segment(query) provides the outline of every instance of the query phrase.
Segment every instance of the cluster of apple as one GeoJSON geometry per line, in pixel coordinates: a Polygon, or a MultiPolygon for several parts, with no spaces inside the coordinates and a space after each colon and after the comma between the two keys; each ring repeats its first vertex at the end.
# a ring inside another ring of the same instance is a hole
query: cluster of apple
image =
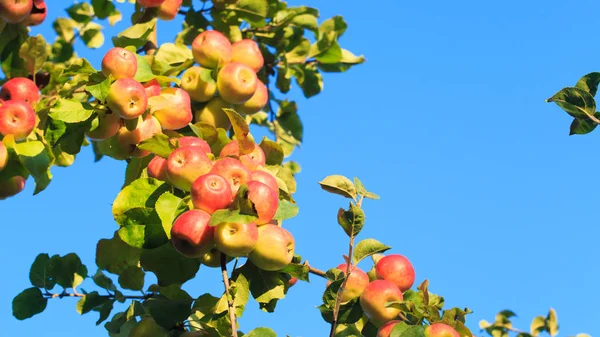
{"type": "Polygon", "coordinates": [[[47,8],[45,0],[21,0],[17,1],[13,0],[0,0],[0,17],[4,23],[17,24],[21,24],[27,26],[36,26],[42,23],[45,19],[47,15],[47,8]]]}
{"type": "Polygon", "coordinates": [[[277,211],[279,198],[279,189],[277,181],[273,175],[263,168],[265,164],[265,153],[256,143],[252,152],[240,155],[239,145],[237,141],[229,142],[220,152],[218,158],[211,160],[214,156],[208,143],[200,138],[185,136],[178,139],[178,147],[167,158],[155,157],[150,161],[147,171],[149,176],[169,183],[182,191],[190,192],[192,209],[183,213],[174,221],[171,231],[171,241],[175,249],[185,256],[198,259],[207,266],[216,267],[220,265],[220,254],[224,253],[230,258],[247,256],[256,266],[264,270],[280,270],[290,263],[294,255],[294,239],[290,232],[279,226],[273,219],[277,211]],[[251,223],[223,222],[212,228],[209,224],[212,214],[219,210],[237,207],[236,200],[250,200],[257,215],[257,219],[251,223]],[[240,192],[242,186],[246,187],[240,192]]]}
{"type": "Polygon", "coordinates": [[[141,6],[145,8],[157,8],[157,17],[162,20],[168,21],[174,19],[178,13],[183,1],[184,0],[137,0],[137,3],[141,6]]]}
{"type": "MultiPolygon", "coordinates": [[[[346,303],[357,298],[363,311],[373,324],[379,327],[377,337],[388,337],[396,324],[400,322],[397,318],[401,311],[400,309],[386,307],[386,302],[403,301],[403,293],[413,286],[415,279],[415,271],[409,259],[399,254],[392,254],[379,258],[374,267],[375,279],[371,281],[369,275],[354,265],[346,282],[346,286],[341,296],[341,303],[346,303]]],[[[460,337],[457,331],[448,325],[441,323],[436,323],[427,328],[425,333],[427,337],[460,337]]],[[[344,275],[347,270],[347,264],[341,264],[337,267],[344,275]]]]}
{"type": "MultiPolygon", "coordinates": [[[[35,127],[37,123],[37,119],[36,114],[33,108],[38,101],[40,96],[38,89],[34,82],[27,78],[18,77],[9,80],[4,84],[0,90],[0,137],[12,135],[17,142],[28,137],[35,127]]],[[[21,192],[25,187],[26,177],[19,175],[8,176],[4,175],[0,179],[0,200],[13,196],[21,192]]],[[[0,173],[8,166],[9,156],[7,149],[4,144],[0,140],[0,173]]]]}

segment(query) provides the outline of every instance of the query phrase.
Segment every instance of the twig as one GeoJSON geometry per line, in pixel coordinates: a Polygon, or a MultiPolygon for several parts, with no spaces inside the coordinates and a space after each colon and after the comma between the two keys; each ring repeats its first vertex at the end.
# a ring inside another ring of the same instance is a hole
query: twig
{"type": "Polygon", "coordinates": [[[232,337],[238,337],[237,333],[236,322],[236,318],[234,309],[234,305],[233,296],[231,296],[229,279],[226,265],[227,263],[227,256],[222,252],[220,257],[221,263],[221,268],[225,289],[225,294],[227,298],[229,315],[230,316],[232,333],[232,337]]]}
{"type": "Polygon", "coordinates": [[[327,278],[326,275],[327,274],[323,271],[315,268],[309,265],[308,262],[305,262],[305,264],[309,269],[309,273],[325,278],[327,278]]]}
{"type": "MultiPolygon", "coordinates": [[[[64,291],[61,293],[51,293],[47,291],[42,295],[46,298],[55,298],[74,297],[81,298],[86,296],[85,294],[77,293],[78,292],[70,293],[64,291]]],[[[146,300],[153,297],[154,295],[153,293],[149,293],[144,295],[123,295],[122,298],[129,299],[137,299],[146,300]]],[[[100,295],[99,297],[101,298],[116,299],[117,295],[108,293],[110,295],[100,295]]]]}

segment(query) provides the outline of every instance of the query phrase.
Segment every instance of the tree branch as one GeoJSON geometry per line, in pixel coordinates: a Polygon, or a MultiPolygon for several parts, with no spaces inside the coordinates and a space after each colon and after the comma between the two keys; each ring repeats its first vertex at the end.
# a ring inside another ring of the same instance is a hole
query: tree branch
{"type": "Polygon", "coordinates": [[[337,325],[337,321],[341,304],[341,297],[345,289],[348,280],[350,275],[354,268],[352,257],[353,256],[354,242],[354,232],[350,237],[349,249],[347,266],[344,280],[339,288],[337,293],[335,305],[333,313],[333,319],[331,324],[330,337],[335,337],[335,330],[337,325]]]}
{"type": "MultiPolygon", "coordinates": [[[[61,293],[51,293],[47,291],[43,294],[44,297],[50,299],[59,298],[61,299],[65,297],[73,297],[80,298],[85,297],[85,295],[77,292],[69,293],[66,290],[61,293]]],[[[135,299],[146,300],[150,298],[154,297],[154,293],[149,293],[144,295],[122,295],[122,298],[129,299],[135,299]]],[[[100,298],[116,299],[118,297],[114,294],[109,293],[109,295],[99,295],[100,298]]]]}
{"type": "Polygon", "coordinates": [[[234,310],[234,305],[233,296],[231,296],[229,278],[226,265],[227,261],[227,256],[222,252],[220,257],[221,263],[221,268],[225,289],[225,294],[227,299],[228,305],[228,309],[231,322],[232,337],[238,337],[237,332],[235,311],[234,310]]]}
{"type": "Polygon", "coordinates": [[[305,262],[305,264],[309,269],[309,273],[319,276],[323,278],[327,278],[326,276],[326,272],[323,271],[313,267],[308,264],[308,262],[305,262]]]}

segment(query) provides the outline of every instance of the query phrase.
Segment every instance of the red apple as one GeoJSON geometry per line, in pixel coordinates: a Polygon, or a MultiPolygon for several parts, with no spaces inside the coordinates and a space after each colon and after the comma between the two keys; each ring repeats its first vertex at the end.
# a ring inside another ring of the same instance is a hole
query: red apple
{"type": "Polygon", "coordinates": [[[391,282],[397,285],[399,289],[403,292],[411,288],[415,280],[415,271],[410,261],[405,257],[399,254],[392,254],[384,257],[379,260],[376,265],[376,275],[378,279],[383,279],[391,282]]]}
{"type": "Polygon", "coordinates": [[[23,191],[25,187],[26,183],[26,179],[24,177],[16,175],[18,176],[13,176],[8,178],[4,178],[0,179],[0,201],[16,195],[23,191]]]}
{"type": "Polygon", "coordinates": [[[179,147],[192,146],[197,146],[202,148],[206,154],[210,154],[212,150],[211,149],[209,144],[204,140],[196,137],[190,136],[186,136],[178,138],[179,143],[179,147]]]}
{"type": "Polygon", "coordinates": [[[298,279],[297,278],[292,276],[288,282],[288,287],[292,287],[293,286],[297,283],[298,279]]]}
{"type": "Polygon", "coordinates": [[[232,44],[232,62],[236,62],[246,64],[256,72],[257,72],[263,67],[264,63],[264,59],[258,45],[254,40],[250,39],[243,39],[232,44]]]}
{"type": "Polygon", "coordinates": [[[4,102],[2,106],[0,106],[0,134],[4,136],[13,135],[17,141],[24,139],[32,132],[36,125],[36,114],[30,105],[23,101],[16,101],[12,100],[4,102]]]}
{"type": "Polygon", "coordinates": [[[217,210],[226,208],[232,201],[232,195],[231,188],[228,181],[223,177],[214,173],[207,173],[197,178],[193,183],[191,187],[191,199],[195,208],[203,210],[210,214],[214,213],[217,210]]]}
{"type": "Polygon", "coordinates": [[[367,285],[360,297],[360,305],[364,312],[370,319],[372,323],[378,327],[387,322],[396,318],[401,310],[394,308],[389,308],[385,306],[387,302],[398,301],[402,301],[403,297],[402,293],[398,287],[394,283],[384,280],[374,280],[367,285]]]}
{"type": "Polygon", "coordinates": [[[111,74],[115,79],[128,78],[133,78],[137,72],[138,64],[135,54],[128,50],[118,47],[114,47],[107,52],[103,58],[101,66],[102,68],[102,73],[107,77],[111,74]]]}
{"type": "Polygon", "coordinates": [[[164,0],[158,8],[158,17],[162,20],[169,21],[174,19],[177,15],[182,4],[182,0],[164,0]]]}
{"type": "Polygon", "coordinates": [[[460,337],[460,334],[452,327],[446,324],[442,323],[434,323],[425,329],[425,337],[460,337]]]}
{"type": "Polygon", "coordinates": [[[199,102],[207,102],[213,98],[216,92],[217,87],[215,82],[207,82],[202,79],[201,73],[207,69],[198,66],[194,66],[185,71],[181,78],[181,88],[185,90],[189,95],[192,100],[199,102]]]}
{"type": "Polygon", "coordinates": [[[0,171],[1,171],[7,166],[8,162],[8,151],[5,145],[0,140],[0,171]]]}
{"type": "Polygon", "coordinates": [[[255,94],[258,82],[259,81],[256,74],[252,68],[244,64],[235,62],[232,62],[225,65],[219,72],[217,76],[217,85],[219,96],[224,100],[232,104],[241,104],[247,101],[255,94]]]}
{"type": "Polygon", "coordinates": [[[258,239],[258,227],[253,223],[245,224],[224,222],[215,227],[214,236],[215,247],[220,251],[231,257],[239,257],[246,256],[253,250],[257,243],[258,239]]]}
{"type": "Polygon", "coordinates": [[[167,88],[162,90],[160,96],[151,97],[149,100],[150,109],[153,114],[160,122],[163,128],[167,130],[177,130],[185,127],[192,122],[193,117],[190,98],[187,92],[179,88],[167,88]]]}
{"type": "Polygon", "coordinates": [[[251,176],[250,180],[254,181],[258,181],[268,186],[273,190],[279,195],[279,187],[277,181],[274,176],[270,173],[266,171],[258,170],[253,170],[255,171],[251,171],[251,176]]]}
{"type": "MultiPolygon", "coordinates": [[[[360,296],[369,283],[369,278],[367,274],[362,270],[356,267],[355,266],[348,278],[344,291],[341,295],[341,299],[342,303],[347,303],[347,302],[360,296]]],[[[345,275],[347,268],[347,264],[341,264],[336,267],[345,275]]],[[[332,282],[328,281],[327,286],[332,282]]]]}
{"type": "Polygon", "coordinates": [[[111,110],[112,112],[117,114],[124,119],[129,120],[137,118],[144,113],[148,106],[148,98],[145,89],[142,84],[131,78],[121,78],[111,84],[107,98],[107,105],[111,110]]]}
{"type": "Polygon", "coordinates": [[[209,226],[210,214],[200,210],[190,210],[180,215],[175,221],[171,229],[171,241],[174,248],[184,256],[192,258],[198,258],[209,252],[214,245],[213,236],[214,232],[214,228],[209,226]]]}
{"type": "Polygon", "coordinates": [[[143,84],[144,87],[148,98],[156,96],[159,96],[161,93],[161,88],[159,82],[155,79],[152,80],[143,84]]]}
{"type": "Polygon", "coordinates": [[[202,122],[211,125],[216,128],[222,128],[228,130],[231,126],[231,121],[223,110],[225,108],[233,108],[233,105],[225,101],[219,97],[215,97],[207,103],[204,107],[200,109],[195,111],[195,118],[196,122],[202,122]]]}
{"type": "Polygon", "coordinates": [[[104,140],[109,138],[113,136],[117,133],[121,126],[121,120],[120,116],[115,113],[98,113],[98,125],[92,130],[86,132],[87,137],[93,140],[104,140]]]}
{"type": "Polygon", "coordinates": [[[266,161],[266,157],[261,147],[257,144],[252,152],[240,156],[239,146],[239,142],[233,141],[227,144],[221,151],[219,157],[226,157],[230,156],[239,157],[239,159],[249,170],[254,170],[261,166],[264,166],[266,161]]]}
{"type": "Polygon", "coordinates": [[[121,126],[121,127],[115,136],[117,143],[128,153],[133,157],[140,158],[144,157],[150,154],[150,152],[146,150],[142,150],[136,147],[140,142],[162,132],[160,124],[156,118],[150,115],[149,115],[132,131],[128,130],[126,126],[121,126]]]}
{"type": "Polygon", "coordinates": [[[167,160],[167,177],[169,182],[178,189],[185,191],[190,191],[193,183],[199,177],[211,171],[212,165],[211,161],[201,147],[188,146],[176,149],[172,152],[167,160]]]}
{"type": "Polygon", "coordinates": [[[167,160],[159,156],[155,156],[148,165],[147,170],[148,176],[163,181],[167,181],[167,160]]]}
{"type": "Polygon", "coordinates": [[[389,337],[392,331],[396,324],[397,324],[401,321],[398,320],[393,320],[387,322],[380,327],[377,333],[376,337],[389,337]]]}
{"type": "Polygon", "coordinates": [[[48,13],[46,4],[44,0],[33,0],[33,6],[30,14],[20,23],[26,26],[36,26],[41,24],[46,18],[48,13]]]}
{"type": "Polygon", "coordinates": [[[219,32],[214,30],[207,30],[198,35],[194,40],[192,44],[192,50],[195,61],[203,67],[208,68],[219,68],[230,62],[232,57],[232,46],[226,36],[219,32]]]}
{"type": "Polygon", "coordinates": [[[14,100],[15,101],[23,101],[27,102],[30,106],[34,107],[38,101],[40,97],[38,88],[34,82],[30,79],[21,77],[17,77],[9,80],[3,85],[0,91],[0,99],[4,101],[14,100]]]}
{"type": "Polygon", "coordinates": [[[258,80],[256,90],[253,96],[247,101],[239,105],[235,105],[235,109],[238,113],[245,114],[252,114],[256,113],[260,111],[267,105],[269,98],[269,94],[268,90],[266,86],[262,81],[258,80]]]}
{"type": "Polygon", "coordinates": [[[0,18],[9,23],[17,23],[22,21],[31,13],[33,6],[33,0],[0,0],[0,18]]]}
{"type": "Polygon", "coordinates": [[[247,184],[249,192],[248,198],[252,201],[259,217],[255,222],[257,225],[261,225],[269,223],[275,215],[278,207],[278,195],[274,190],[262,182],[256,181],[248,181],[247,184]]]}
{"type": "Polygon", "coordinates": [[[166,0],[137,0],[137,3],[141,6],[146,8],[157,7],[161,5],[166,0]]]}
{"type": "MultiPolygon", "coordinates": [[[[211,250],[199,258],[200,262],[204,265],[213,268],[217,268],[221,266],[221,252],[215,247],[214,246],[211,250]]],[[[227,255],[226,260],[227,263],[233,260],[233,257],[228,256],[227,255]]]]}
{"type": "Polygon", "coordinates": [[[258,241],[254,249],[249,256],[250,261],[259,268],[268,271],[275,271],[280,270],[290,264],[294,256],[295,241],[291,233],[284,228],[270,224],[258,227],[259,236],[258,241]]]}
{"type": "Polygon", "coordinates": [[[212,168],[210,172],[220,175],[226,179],[229,183],[231,188],[232,193],[232,197],[235,197],[239,189],[240,185],[245,184],[250,180],[250,171],[239,161],[233,158],[223,158],[218,160],[214,163],[212,168]]]}

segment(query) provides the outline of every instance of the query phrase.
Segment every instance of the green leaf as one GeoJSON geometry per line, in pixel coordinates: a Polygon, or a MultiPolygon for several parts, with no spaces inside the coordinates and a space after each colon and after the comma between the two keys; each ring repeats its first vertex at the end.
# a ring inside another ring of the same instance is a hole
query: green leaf
{"type": "Polygon", "coordinates": [[[249,284],[249,280],[244,276],[246,275],[239,273],[234,281],[232,279],[231,287],[231,291],[234,295],[233,297],[234,303],[235,313],[237,317],[241,317],[243,314],[246,305],[249,299],[250,293],[249,284]]]}
{"type": "Polygon", "coordinates": [[[302,264],[290,263],[279,272],[290,274],[288,275],[290,275],[297,278],[298,279],[304,281],[309,282],[309,267],[306,265],[302,264]]]}
{"type": "Polygon", "coordinates": [[[156,212],[154,211],[148,214],[144,212],[140,213],[134,212],[129,212],[128,224],[121,227],[118,231],[119,236],[124,242],[133,247],[148,249],[156,248],[166,243],[169,239],[164,231],[161,220],[156,212]]]}
{"type": "Polygon", "coordinates": [[[279,110],[277,114],[277,121],[279,125],[286,134],[301,142],[303,139],[303,126],[299,116],[297,112],[297,106],[296,102],[286,100],[279,103],[279,110]]]}
{"type": "Polygon", "coordinates": [[[137,147],[143,150],[147,150],[163,158],[168,158],[171,153],[174,149],[174,146],[170,143],[168,135],[162,134],[157,134],[150,138],[143,140],[137,147]]]}
{"type": "Polygon", "coordinates": [[[251,23],[255,24],[259,23],[264,20],[267,16],[269,8],[268,0],[238,0],[236,4],[229,7],[229,9],[237,12],[240,17],[251,23]]]}
{"type": "Polygon", "coordinates": [[[299,209],[297,205],[290,202],[286,200],[279,200],[279,203],[277,211],[273,219],[280,221],[281,221],[295,217],[299,212],[299,209]]]}
{"type": "Polygon", "coordinates": [[[50,259],[49,254],[39,254],[34,261],[30,269],[29,277],[31,284],[36,287],[45,289],[50,290],[54,287],[56,283],[54,279],[50,274],[48,270],[50,259]]]}
{"type": "Polygon", "coordinates": [[[395,325],[390,334],[390,337],[425,337],[424,330],[425,332],[425,327],[420,325],[417,326],[413,325],[409,326],[404,322],[400,322],[395,325]]]}
{"type": "Polygon", "coordinates": [[[136,266],[130,266],[122,272],[119,276],[118,281],[121,286],[126,289],[135,290],[142,290],[144,285],[144,280],[145,274],[142,269],[136,266]]]}
{"type": "Polygon", "coordinates": [[[101,296],[98,292],[94,291],[84,295],[77,303],[76,308],[77,312],[81,315],[89,312],[104,305],[105,303],[113,301],[111,299],[105,296],[101,296]]]}
{"type": "Polygon", "coordinates": [[[94,111],[92,106],[87,103],[83,103],[75,99],[71,99],[59,98],[56,104],[50,109],[50,113],[48,114],[52,119],[61,121],[67,123],[77,123],[85,121],[91,117],[94,111]]]}
{"type": "Polygon", "coordinates": [[[84,279],[88,277],[88,272],[86,266],[82,264],[80,259],[75,253],[71,253],[64,256],[54,255],[50,260],[48,268],[48,273],[55,278],[57,284],[65,288],[74,288],[82,283],[84,279]]]}
{"type": "Polygon", "coordinates": [[[358,264],[362,260],[367,257],[375,254],[382,253],[392,248],[391,247],[383,244],[375,239],[369,238],[361,241],[357,244],[354,250],[353,257],[354,264],[358,264]]]}
{"type": "Polygon", "coordinates": [[[21,46],[19,52],[19,56],[23,59],[25,63],[25,67],[29,72],[31,74],[35,74],[39,68],[40,70],[42,65],[48,58],[48,47],[46,42],[42,35],[38,34],[36,37],[30,36],[21,46]]]}
{"type": "Polygon", "coordinates": [[[295,46],[285,53],[285,60],[289,63],[304,63],[309,56],[310,48],[311,50],[311,45],[309,40],[305,38],[301,38],[295,46]]]}
{"type": "Polygon", "coordinates": [[[258,217],[255,215],[244,214],[238,209],[231,210],[227,209],[216,210],[212,215],[209,225],[213,227],[225,222],[234,223],[249,223],[255,221],[258,217]]]}
{"type": "Polygon", "coordinates": [[[224,108],[223,110],[226,114],[231,122],[235,137],[239,144],[239,151],[240,155],[242,155],[250,153],[254,150],[255,146],[254,140],[250,136],[249,126],[248,125],[243,117],[233,109],[224,108]]]}
{"type": "Polygon", "coordinates": [[[57,18],[53,23],[53,28],[57,35],[63,38],[67,42],[71,41],[75,36],[75,27],[77,26],[77,22],[69,18],[57,18]]]}
{"type": "Polygon", "coordinates": [[[148,178],[147,174],[146,169],[149,163],[153,157],[151,156],[146,156],[142,158],[131,158],[127,166],[125,174],[125,181],[122,188],[124,188],[132,183],[132,182],[141,178],[148,178]]]}
{"type": "Polygon", "coordinates": [[[80,29],[79,34],[82,40],[86,45],[89,48],[95,49],[101,47],[104,43],[104,39],[105,41],[104,35],[101,31],[103,27],[95,22],[90,22],[80,29]]]}
{"type": "Polygon", "coordinates": [[[557,315],[555,310],[551,308],[546,319],[546,324],[548,333],[553,337],[557,335],[558,333],[559,326],[558,325],[557,315]]]}
{"type": "Polygon", "coordinates": [[[28,142],[14,144],[13,148],[17,155],[21,163],[34,178],[36,183],[36,187],[34,191],[34,195],[39,193],[45,189],[50,183],[53,175],[49,172],[53,162],[53,159],[42,142],[38,141],[30,141],[28,142]]]}
{"type": "Polygon", "coordinates": [[[142,82],[147,82],[155,78],[156,77],[153,73],[151,68],[146,58],[137,54],[135,54],[137,61],[138,66],[134,79],[139,82],[144,83],[142,82]]]}
{"type": "MultiPolygon", "coordinates": [[[[590,120],[586,119],[582,119],[574,118],[571,124],[570,129],[569,135],[576,135],[576,134],[580,135],[587,134],[591,132],[596,128],[598,124],[590,120]]],[[[600,117],[600,114],[596,113],[596,118],[600,117]]]]}
{"type": "Polygon", "coordinates": [[[249,332],[244,336],[246,337],[277,337],[277,335],[272,329],[264,327],[260,327],[253,330],[249,332]]]}
{"type": "Polygon", "coordinates": [[[340,16],[335,16],[331,18],[322,22],[319,28],[319,36],[325,35],[333,31],[337,37],[341,37],[347,28],[347,24],[344,19],[340,16]]]}
{"type": "Polygon", "coordinates": [[[96,263],[99,268],[114,274],[120,274],[130,266],[137,266],[140,258],[141,250],[130,246],[123,242],[119,237],[117,232],[115,232],[115,236],[111,239],[103,239],[98,242],[96,250],[96,263]]]}
{"type": "Polygon", "coordinates": [[[143,250],[140,260],[141,265],[144,270],[153,272],[157,277],[159,285],[164,286],[175,284],[182,284],[191,279],[195,276],[200,266],[200,262],[195,259],[189,259],[180,254],[174,249],[170,243],[167,243],[162,246],[154,249],[143,250]]]}
{"type": "Polygon", "coordinates": [[[547,100],[547,102],[553,102],[555,103],[573,117],[578,118],[587,119],[591,116],[594,116],[596,107],[594,97],[589,93],[579,88],[572,87],[563,89],[547,100]]]}
{"type": "Polygon", "coordinates": [[[93,19],[94,13],[93,9],[87,1],[82,3],[78,3],[71,6],[66,9],[67,12],[72,19],[78,23],[84,24],[89,22],[93,19]]]}
{"type": "Polygon", "coordinates": [[[339,175],[332,175],[327,177],[320,182],[319,183],[322,189],[328,192],[336,194],[343,196],[347,198],[356,199],[356,189],[353,183],[347,178],[343,176],[339,175]]]}
{"type": "Polygon", "coordinates": [[[285,286],[286,282],[283,278],[283,274],[280,272],[273,272],[261,270],[255,266],[248,260],[244,265],[233,272],[232,278],[234,280],[238,278],[237,274],[243,274],[243,277],[249,282],[249,286],[252,296],[261,306],[265,310],[271,312],[273,311],[274,307],[267,305],[274,301],[285,297],[285,286]]]}
{"type": "Polygon", "coordinates": [[[151,178],[140,178],[123,189],[118,195],[113,204],[112,210],[115,220],[121,225],[126,225],[129,221],[129,217],[134,215],[137,212],[147,216],[152,212],[159,197],[165,192],[170,190],[170,186],[161,181],[151,178]]]}
{"type": "Polygon", "coordinates": [[[265,154],[266,160],[266,165],[281,165],[283,161],[284,157],[283,150],[279,144],[270,140],[265,136],[259,145],[265,154]]]}
{"type": "MultiPolygon", "coordinates": [[[[533,319],[531,324],[530,325],[530,332],[532,336],[538,336],[538,335],[546,330],[546,322],[544,317],[542,316],[538,316],[533,319]]],[[[481,322],[480,325],[481,327],[481,322]]]]}
{"type": "Polygon", "coordinates": [[[177,76],[182,71],[192,66],[194,62],[191,50],[186,46],[182,44],[165,43],[160,46],[156,53],[151,66],[153,73],[169,76],[177,76]]]}
{"type": "Polygon", "coordinates": [[[152,317],[157,324],[165,329],[172,329],[179,322],[181,322],[187,319],[191,313],[192,299],[183,299],[173,300],[161,295],[162,296],[155,296],[144,303],[146,308],[148,309],[152,317]]]}
{"type": "Polygon", "coordinates": [[[352,237],[358,235],[362,229],[364,225],[365,221],[365,214],[363,210],[359,207],[351,203],[350,204],[348,210],[340,208],[338,212],[338,222],[344,230],[347,235],[352,237]]]}
{"type": "Polygon", "coordinates": [[[112,38],[115,47],[121,47],[134,46],[136,49],[142,47],[146,42],[150,34],[153,30],[156,24],[156,19],[143,23],[139,23],[132,26],[121,32],[117,36],[112,38]]]}
{"type": "Polygon", "coordinates": [[[161,220],[163,229],[166,235],[170,240],[171,229],[174,222],[177,217],[189,209],[187,203],[182,199],[174,195],[169,192],[166,192],[159,197],[156,203],[155,207],[158,214],[161,220]]]}
{"type": "Polygon", "coordinates": [[[321,75],[318,71],[315,65],[307,64],[301,64],[297,65],[294,65],[294,75],[298,84],[301,88],[305,97],[308,98],[312,97],[318,94],[322,91],[323,87],[323,80],[321,75]]]}
{"type": "Polygon", "coordinates": [[[111,79],[107,77],[107,79],[99,83],[92,85],[87,85],[85,86],[85,90],[91,94],[94,98],[98,99],[102,103],[106,102],[106,99],[109,93],[109,91],[111,83],[111,79]]]}
{"type": "Polygon", "coordinates": [[[600,83],[600,72],[593,72],[584,76],[579,80],[575,86],[575,87],[579,88],[588,92],[593,96],[595,96],[597,92],[598,86],[600,83]]]}
{"type": "Polygon", "coordinates": [[[47,303],[47,299],[43,297],[42,292],[37,288],[33,287],[25,290],[19,294],[14,298],[12,302],[12,306],[13,316],[19,320],[23,320],[31,317],[44,311],[46,307],[47,303]]]}
{"type": "Polygon", "coordinates": [[[100,287],[107,290],[111,291],[115,291],[117,289],[116,288],[112,280],[108,277],[99,269],[96,273],[92,278],[95,284],[100,287]]]}

